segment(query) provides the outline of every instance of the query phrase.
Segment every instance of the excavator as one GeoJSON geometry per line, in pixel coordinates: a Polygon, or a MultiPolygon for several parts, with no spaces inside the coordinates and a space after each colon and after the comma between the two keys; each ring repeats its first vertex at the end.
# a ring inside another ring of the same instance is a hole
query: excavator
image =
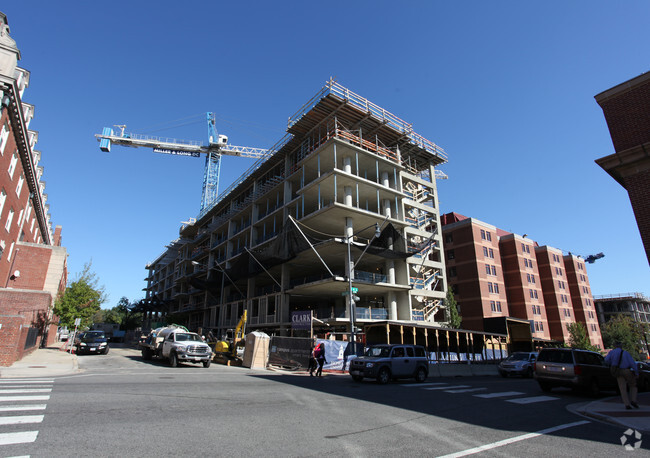
{"type": "Polygon", "coordinates": [[[236,366],[241,365],[242,361],[241,357],[238,355],[237,350],[244,341],[245,329],[247,318],[247,312],[245,309],[235,329],[230,329],[226,331],[226,335],[224,339],[217,341],[214,345],[214,354],[213,361],[217,363],[236,366]]]}

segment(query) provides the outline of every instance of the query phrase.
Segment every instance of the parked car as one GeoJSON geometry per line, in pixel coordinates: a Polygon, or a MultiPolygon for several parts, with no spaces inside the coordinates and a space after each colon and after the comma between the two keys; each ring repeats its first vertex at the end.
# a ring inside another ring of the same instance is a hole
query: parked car
{"type": "Polygon", "coordinates": [[[637,365],[639,372],[639,379],[637,380],[637,384],[639,391],[650,391],[650,364],[646,362],[638,362],[637,365]]]}
{"type": "Polygon", "coordinates": [[[57,332],[59,341],[67,341],[69,338],[70,334],[67,328],[68,327],[59,327],[57,332]]]}
{"type": "Polygon", "coordinates": [[[107,354],[109,350],[107,339],[103,331],[86,331],[81,333],[75,338],[76,354],[89,353],[107,354]]]}
{"type": "Polygon", "coordinates": [[[601,391],[617,391],[617,381],[610,373],[609,366],[605,365],[603,356],[598,353],[584,350],[565,348],[548,348],[540,351],[534,369],[534,376],[542,390],[547,392],[556,387],[567,387],[588,392],[593,396],[598,396],[601,391]]]}
{"type": "Polygon", "coordinates": [[[424,347],[415,345],[395,345],[383,344],[369,347],[364,355],[351,360],[349,372],[354,381],[360,381],[364,378],[375,378],[379,384],[385,384],[389,381],[401,378],[414,378],[418,383],[426,380],[429,371],[427,354],[424,347]]]}
{"type": "Polygon", "coordinates": [[[525,377],[533,377],[534,370],[533,366],[537,358],[537,352],[515,352],[510,355],[498,365],[498,370],[501,376],[506,377],[510,375],[517,375],[525,377]]]}

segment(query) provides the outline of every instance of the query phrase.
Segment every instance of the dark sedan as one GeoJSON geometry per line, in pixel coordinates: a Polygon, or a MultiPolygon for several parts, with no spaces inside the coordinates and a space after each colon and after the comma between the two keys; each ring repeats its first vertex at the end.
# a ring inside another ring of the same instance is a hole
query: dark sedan
{"type": "Polygon", "coordinates": [[[81,354],[85,353],[90,354],[94,353],[103,354],[107,354],[109,350],[107,339],[103,331],[87,331],[79,334],[75,341],[75,343],[77,354],[81,354]]]}

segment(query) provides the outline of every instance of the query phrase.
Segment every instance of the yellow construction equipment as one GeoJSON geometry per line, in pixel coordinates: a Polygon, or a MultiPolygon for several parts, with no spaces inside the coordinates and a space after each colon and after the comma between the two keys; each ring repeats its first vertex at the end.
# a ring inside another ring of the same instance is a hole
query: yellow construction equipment
{"type": "Polygon", "coordinates": [[[241,365],[242,360],[240,356],[238,356],[237,351],[240,343],[244,342],[245,330],[247,319],[247,312],[245,309],[235,329],[231,329],[227,330],[225,339],[218,341],[214,344],[214,351],[215,355],[213,360],[218,363],[230,365],[241,365]]]}

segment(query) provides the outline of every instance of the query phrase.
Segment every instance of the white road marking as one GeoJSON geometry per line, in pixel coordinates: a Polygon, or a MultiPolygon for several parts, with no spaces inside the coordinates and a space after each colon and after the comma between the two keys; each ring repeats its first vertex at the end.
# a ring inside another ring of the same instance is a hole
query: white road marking
{"type": "Polygon", "coordinates": [[[426,390],[447,390],[452,389],[467,388],[471,387],[468,385],[459,385],[455,386],[445,386],[437,387],[423,388],[426,390]]]}
{"type": "Polygon", "coordinates": [[[0,425],[11,425],[33,423],[40,423],[43,421],[44,415],[27,415],[25,416],[14,416],[0,417],[0,425]]]}
{"type": "Polygon", "coordinates": [[[432,386],[447,385],[447,383],[441,383],[437,382],[439,383],[412,383],[400,385],[400,386],[409,387],[419,387],[432,386]]]}
{"type": "MultiPolygon", "coordinates": [[[[10,385],[0,385],[0,392],[1,392],[6,389],[30,388],[35,388],[35,385],[12,385],[14,384],[10,385]]],[[[49,384],[51,385],[36,385],[38,387],[42,388],[49,387],[53,387],[53,385],[49,384]]]]}
{"type": "Polygon", "coordinates": [[[17,411],[43,410],[47,409],[46,408],[46,404],[36,404],[30,405],[25,404],[25,405],[2,406],[0,406],[0,412],[17,411]]]}
{"type": "Polygon", "coordinates": [[[484,387],[480,387],[478,388],[472,388],[460,389],[448,390],[444,392],[446,393],[465,393],[479,391],[485,390],[488,389],[484,387]]]}
{"type": "Polygon", "coordinates": [[[549,428],[532,433],[525,434],[500,441],[495,442],[470,449],[446,455],[440,456],[437,458],[457,458],[462,457],[497,448],[502,446],[529,439],[561,430],[590,423],[589,421],[577,421],[579,422],[570,423],[549,428]]]}
{"type": "Polygon", "coordinates": [[[473,395],[476,397],[485,398],[485,399],[501,397],[515,396],[524,394],[523,392],[510,391],[508,392],[489,393],[487,394],[473,395]]]}
{"type": "Polygon", "coordinates": [[[46,401],[50,399],[50,395],[44,395],[42,396],[36,395],[34,396],[4,396],[0,397],[0,402],[5,402],[26,401],[46,401]]]}
{"type": "Polygon", "coordinates": [[[5,394],[13,394],[34,393],[47,393],[52,391],[52,389],[50,388],[34,388],[32,389],[0,389],[0,396],[4,395],[5,394]]]}
{"type": "Polygon", "coordinates": [[[556,400],[560,398],[548,396],[534,396],[536,397],[531,397],[505,400],[508,402],[520,404],[529,404],[539,402],[543,402],[545,401],[556,400]]]}
{"type": "Polygon", "coordinates": [[[35,379],[3,379],[5,380],[0,380],[0,385],[5,384],[23,383],[28,384],[40,384],[47,383],[51,384],[54,383],[54,379],[33,380],[35,379]]]}
{"type": "Polygon", "coordinates": [[[7,445],[25,443],[33,442],[37,439],[38,431],[25,431],[27,432],[9,433],[4,433],[0,434],[0,445],[7,445]]]}

